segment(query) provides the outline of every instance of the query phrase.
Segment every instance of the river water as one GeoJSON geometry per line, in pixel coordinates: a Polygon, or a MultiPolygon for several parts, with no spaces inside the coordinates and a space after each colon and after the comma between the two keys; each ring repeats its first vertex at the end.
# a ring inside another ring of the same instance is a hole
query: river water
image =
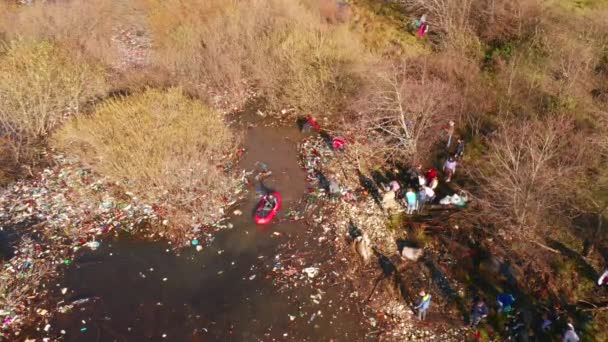
{"type": "Polygon", "coordinates": [[[316,233],[315,229],[287,219],[283,216],[288,209],[297,207],[307,189],[306,176],[297,163],[296,142],[303,137],[295,127],[268,127],[258,125],[247,129],[245,141],[246,152],[240,163],[240,168],[253,169],[264,163],[273,174],[263,184],[282,193],[283,205],[279,216],[268,226],[261,227],[253,224],[252,213],[261,195],[252,189],[239,207],[243,215],[229,217],[234,228],[218,232],[211,244],[198,253],[194,247],[188,247],[176,254],[166,242],[145,242],[126,237],[105,241],[98,250],[85,253],[76,258],[57,288],[68,287],[70,301],[89,297],[89,302],[77,306],[67,314],[59,314],[53,325],[53,331],[63,331],[63,339],[69,341],[304,341],[364,341],[368,324],[363,321],[361,313],[352,301],[344,301],[344,286],[327,286],[318,304],[309,298],[319,290],[311,286],[283,286],[279,292],[270,271],[276,255],[284,246],[289,245],[310,256],[309,260],[327,269],[332,251],[309,242],[316,233]]]}

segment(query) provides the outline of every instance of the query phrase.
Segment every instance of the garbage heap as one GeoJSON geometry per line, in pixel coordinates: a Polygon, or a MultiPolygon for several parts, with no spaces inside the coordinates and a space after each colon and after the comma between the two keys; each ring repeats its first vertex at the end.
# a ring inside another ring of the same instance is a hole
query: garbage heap
{"type": "Polygon", "coordinates": [[[2,322],[1,337],[18,336],[22,327],[50,320],[54,310],[49,298],[49,290],[45,284],[58,275],[62,268],[69,267],[74,253],[81,248],[97,248],[99,241],[103,236],[121,231],[135,232],[159,221],[157,213],[160,208],[141,202],[133,194],[121,192],[117,185],[99,178],[73,160],[58,155],[52,157],[54,166],[46,169],[34,178],[17,182],[0,192],[0,230],[3,248],[3,264],[0,273],[0,318],[2,322]]]}
{"type": "MultiPolygon", "coordinates": [[[[334,201],[329,224],[335,227],[342,236],[346,235],[350,222],[364,231],[370,237],[372,244],[376,246],[382,251],[393,247],[395,238],[393,232],[387,229],[388,218],[380,206],[362,185],[355,163],[351,162],[348,150],[341,152],[335,152],[327,142],[319,135],[315,135],[303,140],[299,145],[300,163],[307,173],[308,179],[311,185],[308,201],[329,197],[319,180],[319,173],[337,183],[340,188],[338,201],[334,201]]],[[[321,216],[314,221],[324,221],[321,216]]]]}

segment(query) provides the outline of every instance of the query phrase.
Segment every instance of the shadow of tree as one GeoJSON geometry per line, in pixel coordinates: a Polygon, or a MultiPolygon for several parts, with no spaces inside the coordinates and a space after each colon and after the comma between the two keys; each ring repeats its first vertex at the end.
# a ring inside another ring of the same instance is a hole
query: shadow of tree
{"type": "Polygon", "coordinates": [[[432,258],[427,256],[423,261],[426,267],[430,272],[432,281],[442,292],[443,296],[456,303],[458,309],[464,317],[468,317],[468,310],[465,303],[464,298],[461,297],[451,284],[449,280],[441,269],[432,258]]]}
{"type": "Polygon", "coordinates": [[[372,197],[376,203],[380,208],[384,208],[382,206],[382,200],[379,189],[372,179],[369,178],[363,175],[360,170],[357,170],[357,172],[360,184],[372,197]]]}
{"type": "Polygon", "coordinates": [[[317,170],[315,173],[315,175],[319,183],[319,187],[324,190],[327,194],[329,194],[330,188],[330,182],[328,179],[321,171],[317,170]]]}
{"type": "Polygon", "coordinates": [[[557,250],[564,256],[565,256],[576,262],[579,272],[591,280],[596,281],[599,276],[598,272],[585,260],[581,254],[571,249],[565,245],[558,241],[550,239],[548,242],[548,246],[557,250]]]}
{"type": "Polygon", "coordinates": [[[330,150],[334,151],[333,146],[333,140],[331,136],[326,132],[324,131],[322,131],[319,133],[324,142],[330,150]]]}

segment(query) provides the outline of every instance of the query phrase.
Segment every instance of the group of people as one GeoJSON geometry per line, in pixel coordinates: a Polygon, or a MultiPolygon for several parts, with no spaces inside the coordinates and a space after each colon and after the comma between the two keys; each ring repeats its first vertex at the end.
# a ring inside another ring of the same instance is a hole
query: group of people
{"type": "MultiPolygon", "coordinates": [[[[385,195],[385,207],[390,207],[391,205],[387,205],[387,196],[390,200],[397,199],[406,209],[406,214],[411,214],[422,211],[425,204],[430,203],[435,200],[436,194],[436,189],[439,184],[439,179],[438,170],[434,168],[430,168],[423,172],[423,168],[420,164],[415,167],[408,170],[406,176],[406,188],[402,189],[398,181],[394,180],[390,182],[385,195]]],[[[455,154],[449,156],[443,166],[443,171],[446,183],[450,182],[456,171],[456,166],[461,159],[464,153],[464,141],[458,137],[455,154]]],[[[457,203],[466,202],[459,194],[457,203]]],[[[451,143],[451,134],[448,137],[448,150],[451,143]]],[[[450,197],[447,204],[454,204],[450,197]]],[[[453,121],[449,122],[453,127],[453,121]]]]}
{"type": "Polygon", "coordinates": [[[414,212],[422,210],[423,206],[435,199],[435,190],[439,184],[437,169],[431,168],[422,174],[422,164],[409,170],[406,175],[407,178],[405,182],[406,188],[402,188],[399,182],[395,180],[391,181],[385,191],[383,202],[383,206],[385,210],[390,209],[397,206],[398,201],[406,209],[406,214],[413,214],[414,212]]]}
{"type": "MultiPolygon", "coordinates": [[[[470,327],[476,327],[484,318],[488,316],[489,311],[488,307],[484,301],[480,299],[477,299],[472,307],[470,315],[469,324],[470,327]]],[[[424,290],[419,293],[420,298],[417,304],[413,307],[417,312],[418,320],[425,320],[431,303],[431,295],[424,290]]],[[[505,312],[499,310],[499,312],[505,312]]]]}
{"type": "MultiPolygon", "coordinates": [[[[514,311],[514,305],[516,301],[516,297],[512,294],[508,293],[501,293],[496,297],[497,307],[496,312],[500,315],[505,315],[512,318],[515,323],[507,329],[511,332],[519,336],[520,333],[526,333],[525,324],[523,319],[521,319],[521,313],[512,314],[514,311]]],[[[489,314],[489,309],[484,300],[479,298],[475,300],[470,312],[468,323],[468,327],[476,328],[489,314]]],[[[417,312],[418,320],[425,320],[431,304],[431,295],[424,290],[419,293],[420,298],[414,308],[417,312]]],[[[563,335],[562,342],[579,342],[580,338],[577,333],[572,322],[567,322],[565,331],[563,335]]],[[[553,319],[544,316],[541,326],[541,330],[545,333],[551,330],[553,325],[553,319]]]]}

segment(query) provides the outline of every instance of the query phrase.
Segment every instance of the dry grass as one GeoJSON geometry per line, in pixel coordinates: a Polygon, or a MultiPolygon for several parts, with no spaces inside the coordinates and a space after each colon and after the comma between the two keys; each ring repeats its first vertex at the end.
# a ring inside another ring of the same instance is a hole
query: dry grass
{"type": "Polygon", "coordinates": [[[9,139],[16,161],[27,162],[32,161],[31,148],[40,143],[44,142],[47,136],[62,120],[66,115],[79,113],[82,105],[105,89],[103,70],[73,58],[65,51],[46,41],[18,40],[10,43],[2,47],[0,58],[0,130],[9,139]]]}
{"type": "Polygon", "coordinates": [[[176,2],[147,0],[148,25],[156,41],[154,63],[157,68],[167,70],[175,83],[185,86],[201,95],[226,92],[236,104],[245,97],[247,89],[256,88],[272,107],[293,106],[305,112],[331,111],[343,104],[344,96],[352,91],[356,85],[355,69],[366,56],[357,39],[344,24],[334,25],[323,23],[316,2],[303,3],[284,0],[256,0],[244,2],[228,2],[217,0],[187,0],[176,2]]]}
{"type": "Polygon", "coordinates": [[[36,2],[31,6],[21,6],[0,12],[0,31],[9,39],[21,38],[50,40],[69,50],[74,54],[96,59],[107,65],[112,65],[118,57],[118,52],[112,40],[119,29],[133,25],[140,21],[137,15],[137,9],[133,1],[125,0],[100,0],[96,1],[78,0],[69,0],[71,1],[36,2]]]}
{"type": "MultiPolygon", "coordinates": [[[[226,158],[234,149],[238,141],[230,129],[224,123],[222,115],[197,101],[189,98],[178,88],[166,91],[152,90],[126,98],[110,100],[98,106],[93,115],[75,119],[60,130],[54,140],[54,145],[78,155],[102,173],[118,181],[124,181],[126,186],[147,199],[163,202],[173,210],[174,224],[188,230],[191,216],[197,221],[209,222],[219,217],[218,210],[234,188],[235,179],[223,172],[222,163],[228,162],[226,158]]],[[[179,239],[184,231],[176,230],[170,238],[179,239]]]]}

